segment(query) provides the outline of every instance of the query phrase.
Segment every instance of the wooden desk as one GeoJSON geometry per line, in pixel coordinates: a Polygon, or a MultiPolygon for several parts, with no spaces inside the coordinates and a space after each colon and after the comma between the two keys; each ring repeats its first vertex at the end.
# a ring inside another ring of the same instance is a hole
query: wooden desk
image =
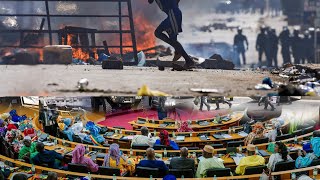
{"type": "MultiPolygon", "coordinates": [[[[222,123],[221,124],[217,124],[212,122],[213,118],[200,120],[194,121],[196,120],[190,121],[193,123],[190,125],[193,130],[202,130],[216,128],[225,128],[231,126],[236,126],[240,123],[239,122],[243,116],[243,113],[236,113],[232,115],[231,120],[227,121],[222,121],[222,123]],[[204,127],[196,123],[200,121],[207,121],[210,123],[204,127]]],[[[173,120],[167,120],[159,121],[159,124],[150,122],[150,119],[147,123],[147,120],[146,123],[142,124],[137,123],[137,121],[133,121],[129,122],[133,127],[134,128],[148,127],[148,128],[153,130],[154,128],[155,130],[164,129],[170,131],[175,131],[179,128],[175,125],[175,121],[173,120]],[[165,127],[161,127],[160,125],[164,123],[171,123],[173,124],[165,127]]]]}

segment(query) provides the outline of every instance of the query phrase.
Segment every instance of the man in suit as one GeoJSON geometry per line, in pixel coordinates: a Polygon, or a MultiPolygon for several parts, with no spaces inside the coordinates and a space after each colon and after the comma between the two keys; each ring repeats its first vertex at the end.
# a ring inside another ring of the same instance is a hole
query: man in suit
{"type": "Polygon", "coordinates": [[[170,162],[170,166],[169,164],[170,169],[192,169],[194,174],[195,170],[195,164],[194,159],[188,158],[188,148],[186,147],[182,147],[180,150],[180,157],[174,157],[170,162]]]}

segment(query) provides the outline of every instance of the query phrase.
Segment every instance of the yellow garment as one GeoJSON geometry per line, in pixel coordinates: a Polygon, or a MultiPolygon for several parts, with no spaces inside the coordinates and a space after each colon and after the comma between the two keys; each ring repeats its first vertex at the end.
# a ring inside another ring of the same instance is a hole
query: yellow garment
{"type": "Polygon", "coordinates": [[[63,131],[65,127],[65,125],[62,121],[62,123],[58,123],[58,127],[59,127],[61,131],[63,131]]]}
{"type": "Polygon", "coordinates": [[[143,85],[138,91],[137,95],[140,96],[169,96],[169,94],[164,93],[164,92],[152,90],[151,90],[147,87],[149,86],[143,85]]]}
{"type": "Polygon", "coordinates": [[[135,160],[131,159],[126,160],[128,161],[124,160],[121,156],[120,161],[118,167],[116,164],[116,160],[115,160],[110,157],[109,161],[110,167],[115,168],[119,168],[121,172],[129,172],[131,174],[134,172],[135,168],[135,164],[131,162],[135,162],[133,161],[135,160]],[[127,163],[128,162],[130,163],[127,163]]]}
{"type": "Polygon", "coordinates": [[[241,159],[239,164],[236,169],[236,174],[243,175],[244,175],[245,171],[245,168],[248,167],[256,166],[265,165],[265,160],[262,156],[258,155],[255,155],[251,156],[245,157],[241,159]]]}

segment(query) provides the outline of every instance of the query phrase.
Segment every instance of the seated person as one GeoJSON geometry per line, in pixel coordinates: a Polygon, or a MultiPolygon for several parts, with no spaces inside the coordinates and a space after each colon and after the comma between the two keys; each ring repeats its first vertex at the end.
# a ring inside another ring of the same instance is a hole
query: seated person
{"type": "Polygon", "coordinates": [[[94,122],[90,121],[88,123],[87,121],[86,128],[89,132],[90,133],[86,136],[85,136],[83,140],[87,142],[92,142],[94,145],[99,146],[104,145],[102,144],[107,144],[107,142],[105,138],[101,135],[99,134],[101,129],[100,127],[95,125],[94,122]]]}
{"type": "Polygon", "coordinates": [[[275,122],[272,123],[272,130],[268,130],[270,131],[264,133],[264,136],[268,138],[269,138],[270,143],[271,142],[274,142],[276,139],[276,137],[282,135],[281,126],[280,122],[275,121],[275,122]]]}
{"type": "Polygon", "coordinates": [[[171,146],[173,150],[179,150],[179,146],[173,141],[170,140],[168,131],[164,130],[161,130],[160,135],[159,133],[159,138],[161,139],[157,139],[155,143],[155,145],[160,145],[171,146]]]}
{"type": "Polygon", "coordinates": [[[155,142],[152,138],[148,137],[149,133],[149,131],[147,127],[142,127],[141,130],[141,135],[135,135],[132,140],[131,146],[134,145],[149,145],[151,147],[153,146],[155,142]]]}
{"type": "Polygon", "coordinates": [[[145,160],[141,160],[137,166],[137,167],[141,166],[139,167],[157,168],[159,169],[161,175],[163,176],[167,174],[168,170],[168,169],[164,162],[160,160],[156,160],[155,155],[154,149],[152,148],[148,148],[146,151],[147,159],[145,160]]]}
{"type": "Polygon", "coordinates": [[[71,128],[72,124],[72,120],[70,118],[67,118],[63,119],[63,122],[64,126],[62,130],[63,133],[67,135],[68,139],[71,141],[73,141],[72,135],[74,134],[71,128]]]}
{"type": "Polygon", "coordinates": [[[6,123],[3,119],[0,119],[0,136],[4,137],[5,135],[7,130],[6,123]]]}
{"type": "Polygon", "coordinates": [[[313,136],[313,137],[310,142],[311,144],[311,149],[314,151],[311,153],[306,153],[304,150],[302,153],[300,150],[298,154],[299,156],[296,160],[295,164],[296,168],[302,168],[307,167],[311,164],[313,160],[319,158],[320,156],[320,131],[314,131],[313,136]]]}
{"type": "Polygon", "coordinates": [[[20,149],[19,153],[18,158],[21,159],[25,160],[26,162],[30,162],[30,158],[31,159],[38,153],[36,149],[36,142],[32,142],[30,136],[25,136],[23,142],[24,146],[20,149]]]}
{"type": "Polygon", "coordinates": [[[187,121],[180,121],[182,122],[178,123],[178,130],[176,131],[181,132],[193,132],[192,128],[191,127],[188,123],[187,121]]]}
{"type": "Polygon", "coordinates": [[[264,137],[264,133],[265,129],[263,124],[259,122],[255,124],[251,133],[249,133],[249,134],[245,139],[244,141],[246,146],[249,144],[251,144],[253,139],[265,138],[264,137]]]}
{"type": "Polygon", "coordinates": [[[9,144],[13,146],[14,152],[18,153],[20,149],[23,145],[23,143],[21,143],[21,140],[23,140],[23,136],[21,131],[17,129],[15,125],[11,124],[9,124],[7,128],[9,130],[6,132],[5,139],[9,144]]]}
{"type": "Polygon", "coordinates": [[[288,155],[288,150],[285,144],[281,142],[277,142],[275,143],[275,147],[274,149],[275,153],[270,156],[269,161],[267,165],[268,169],[272,171],[274,171],[276,163],[284,161],[289,161],[293,159],[288,155]]]}
{"type": "Polygon", "coordinates": [[[93,162],[90,158],[84,157],[85,153],[85,148],[82,144],[78,144],[72,152],[72,160],[71,162],[75,164],[81,164],[86,165],[88,169],[92,172],[97,172],[99,167],[96,163],[93,162]]]}
{"type": "Polygon", "coordinates": [[[192,169],[194,173],[195,171],[195,164],[194,159],[188,158],[188,148],[184,147],[183,146],[180,150],[180,157],[175,157],[171,159],[169,167],[171,168],[169,169],[192,169]]]}
{"type": "Polygon", "coordinates": [[[236,174],[243,175],[244,175],[245,171],[245,168],[250,167],[258,166],[263,165],[265,165],[265,160],[262,156],[258,155],[257,156],[255,152],[256,146],[254,145],[250,144],[247,146],[248,156],[241,159],[239,164],[236,169],[236,174]]]}
{"type": "Polygon", "coordinates": [[[36,147],[38,154],[36,155],[32,158],[32,162],[36,165],[40,165],[47,164],[49,168],[59,168],[60,161],[63,160],[63,156],[56,152],[51,150],[52,151],[46,150],[44,148],[44,144],[41,142],[37,142],[36,147]]]}
{"type": "Polygon", "coordinates": [[[118,168],[119,168],[121,172],[128,172],[132,174],[134,170],[134,165],[128,165],[127,160],[127,158],[121,154],[121,152],[119,148],[119,145],[115,143],[114,143],[110,145],[108,153],[105,157],[104,159],[103,166],[107,167],[118,168]]]}
{"type": "Polygon", "coordinates": [[[217,168],[225,168],[224,164],[222,160],[216,157],[214,157],[214,149],[212,146],[208,145],[206,145],[203,149],[203,157],[198,164],[198,166],[196,174],[196,178],[202,178],[206,177],[206,172],[208,169],[217,168]]]}
{"type": "Polygon", "coordinates": [[[57,173],[53,172],[48,172],[48,175],[47,180],[58,180],[58,177],[57,173]]]}

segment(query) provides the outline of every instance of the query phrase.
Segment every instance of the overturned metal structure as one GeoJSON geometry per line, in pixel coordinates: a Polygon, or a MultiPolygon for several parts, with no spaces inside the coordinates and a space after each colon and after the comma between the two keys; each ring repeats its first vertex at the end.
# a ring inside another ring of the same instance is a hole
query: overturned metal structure
{"type": "Polygon", "coordinates": [[[81,34],[90,34],[91,38],[91,44],[72,46],[74,48],[82,48],[86,49],[93,48],[104,48],[106,49],[111,48],[118,49],[122,58],[125,48],[132,48],[134,62],[126,62],[126,65],[138,65],[137,48],[135,34],[131,0],[66,0],[63,2],[71,2],[110,3],[114,3],[118,5],[118,14],[104,15],[92,14],[51,14],[50,11],[49,2],[57,2],[60,0],[0,0],[3,2],[28,2],[35,1],[44,3],[46,12],[45,14],[35,13],[28,14],[24,13],[4,13],[0,14],[0,17],[41,17],[43,18],[39,29],[9,29],[0,29],[0,34],[9,33],[16,33],[20,35],[20,40],[19,44],[4,45],[0,45],[0,48],[43,48],[43,46],[35,45],[31,45],[28,43],[26,43],[26,39],[32,39],[32,35],[43,38],[46,33],[48,35],[49,43],[43,45],[53,45],[53,34],[57,34],[58,38],[57,42],[60,44],[65,44],[65,39],[63,42],[61,36],[63,33],[61,29],[52,29],[51,23],[53,18],[65,18],[69,17],[78,18],[118,18],[119,28],[116,30],[110,30],[106,29],[102,30],[97,29],[91,30],[87,28],[75,28],[71,29],[65,28],[68,32],[64,33],[81,34]],[[119,39],[120,45],[107,45],[105,41],[102,46],[96,45],[96,34],[117,34],[121,37],[119,39]],[[123,45],[123,38],[124,34],[130,34],[131,36],[132,45],[123,45]],[[124,18],[128,18],[130,26],[128,30],[124,30],[123,24],[124,18]],[[122,5],[124,2],[127,6],[127,14],[125,14],[122,5]],[[27,35],[30,38],[26,38],[27,35]],[[44,25],[46,22],[46,26],[44,25]]]}

